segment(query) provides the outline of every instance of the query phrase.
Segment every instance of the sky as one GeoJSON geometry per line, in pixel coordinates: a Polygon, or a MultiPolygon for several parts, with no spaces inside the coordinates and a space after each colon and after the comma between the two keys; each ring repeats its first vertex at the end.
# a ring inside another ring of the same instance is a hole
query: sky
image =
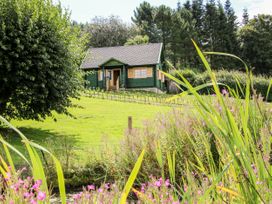
{"type": "MultiPolygon", "coordinates": [[[[85,23],[89,21],[96,16],[100,16],[107,17],[111,15],[115,15],[120,17],[124,22],[129,23],[131,22],[131,16],[133,16],[133,12],[138,5],[144,0],[52,0],[56,2],[60,1],[63,6],[71,11],[71,18],[78,22],[85,23]]],[[[247,7],[250,18],[257,14],[261,13],[268,14],[272,14],[272,0],[231,0],[232,4],[238,18],[241,22],[242,17],[243,9],[247,7]]],[[[146,0],[152,5],[156,6],[164,4],[173,8],[177,8],[176,7],[178,0],[146,0]]],[[[181,3],[183,3],[187,0],[180,0],[181,3]]],[[[226,0],[221,0],[222,3],[226,0]]]]}

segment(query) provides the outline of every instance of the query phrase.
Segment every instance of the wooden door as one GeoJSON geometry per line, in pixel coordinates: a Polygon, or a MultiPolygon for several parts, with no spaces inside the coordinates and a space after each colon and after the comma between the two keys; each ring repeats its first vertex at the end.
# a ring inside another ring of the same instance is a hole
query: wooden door
{"type": "Polygon", "coordinates": [[[119,80],[117,79],[120,78],[120,70],[114,70],[113,73],[113,85],[116,86],[119,80]]]}

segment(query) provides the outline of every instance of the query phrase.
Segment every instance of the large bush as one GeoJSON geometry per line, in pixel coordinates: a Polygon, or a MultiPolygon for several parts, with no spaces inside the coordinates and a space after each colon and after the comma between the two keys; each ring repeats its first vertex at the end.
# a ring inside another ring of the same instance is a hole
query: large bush
{"type": "MultiPolygon", "coordinates": [[[[228,71],[222,70],[220,71],[214,72],[215,75],[218,83],[225,84],[219,86],[223,89],[224,85],[228,86],[232,89],[237,90],[242,98],[245,92],[246,82],[247,77],[246,73],[241,72],[237,71],[228,71]]],[[[181,73],[193,86],[198,86],[207,83],[209,83],[211,80],[209,75],[208,72],[196,72],[192,70],[188,69],[183,69],[185,70],[179,70],[174,72],[173,75],[178,78],[182,78],[180,76],[181,73]]],[[[267,91],[269,90],[269,86],[271,82],[272,78],[271,78],[264,76],[259,75],[257,76],[253,76],[253,86],[257,94],[259,94],[264,97],[268,96],[267,95],[267,91]]],[[[202,89],[200,92],[204,94],[210,94],[214,93],[213,87],[211,86],[208,88],[202,89]]],[[[272,99],[272,91],[270,88],[270,92],[267,100],[271,101],[272,99]]]]}
{"type": "Polygon", "coordinates": [[[53,4],[51,0],[0,0],[0,99],[0,115],[4,115],[9,118],[40,119],[48,115],[53,111],[60,113],[67,112],[66,107],[71,105],[71,98],[77,97],[79,88],[81,83],[81,75],[78,69],[83,51],[83,44],[84,38],[80,38],[79,30],[71,25],[68,13],[63,11],[61,7],[53,4]]]}

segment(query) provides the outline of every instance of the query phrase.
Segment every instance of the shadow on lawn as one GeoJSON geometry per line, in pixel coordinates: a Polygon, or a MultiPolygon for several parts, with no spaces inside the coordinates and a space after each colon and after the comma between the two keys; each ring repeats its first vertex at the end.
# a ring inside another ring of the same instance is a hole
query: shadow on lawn
{"type": "MultiPolygon", "coordinates": [[[[76,145],[77,147],[79,142],[77,136],[73,135],[62,134],[49,130],[39,128],[25,127],[20,127],[19,130],[30,140],[46,148],[58,158],[64,162],[69,162],[67,161],[70,157],[75,156],[76,145]]],[[[21,138],[16,133],[12,131],[7,129],[5,131],[1,130],[2,134],[5,132],[4,136],[7,142],[8,142],[12,145],[22,153],[28,158],[27,150],[21,141],[21,138]]],[[[12,152],[13,159],[16,166],[22,166],[26,164],[18,155],[12,152]]],[[[44,161],[44,162],[48,162],[46,160],[47,156],[39,151],[44,161]]],[[[1,146],[0,151],[2,151],[1,146]]],[[[69,164],[64,164],[67,165],[69,164]]]]}

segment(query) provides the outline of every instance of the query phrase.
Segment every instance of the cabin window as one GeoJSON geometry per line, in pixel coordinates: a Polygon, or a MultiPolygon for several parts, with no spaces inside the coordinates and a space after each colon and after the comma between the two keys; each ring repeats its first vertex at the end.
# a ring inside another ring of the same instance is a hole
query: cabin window
{"type": "Polygon", "coordinates": [[[135,70],[134,76],[136,77],[134,78],[146,78],[147,76],[147,70],[145,69],[138,69],[140,70],[135,70]]]}
{"type": "Polygon", "coordinates": [[[153,68],[145,67],[147,68],[143,67],[138,67],[140,68],[129,68],[128,71],[128,78],[145,78],[152,77],[153,73],[153,68]]]}

